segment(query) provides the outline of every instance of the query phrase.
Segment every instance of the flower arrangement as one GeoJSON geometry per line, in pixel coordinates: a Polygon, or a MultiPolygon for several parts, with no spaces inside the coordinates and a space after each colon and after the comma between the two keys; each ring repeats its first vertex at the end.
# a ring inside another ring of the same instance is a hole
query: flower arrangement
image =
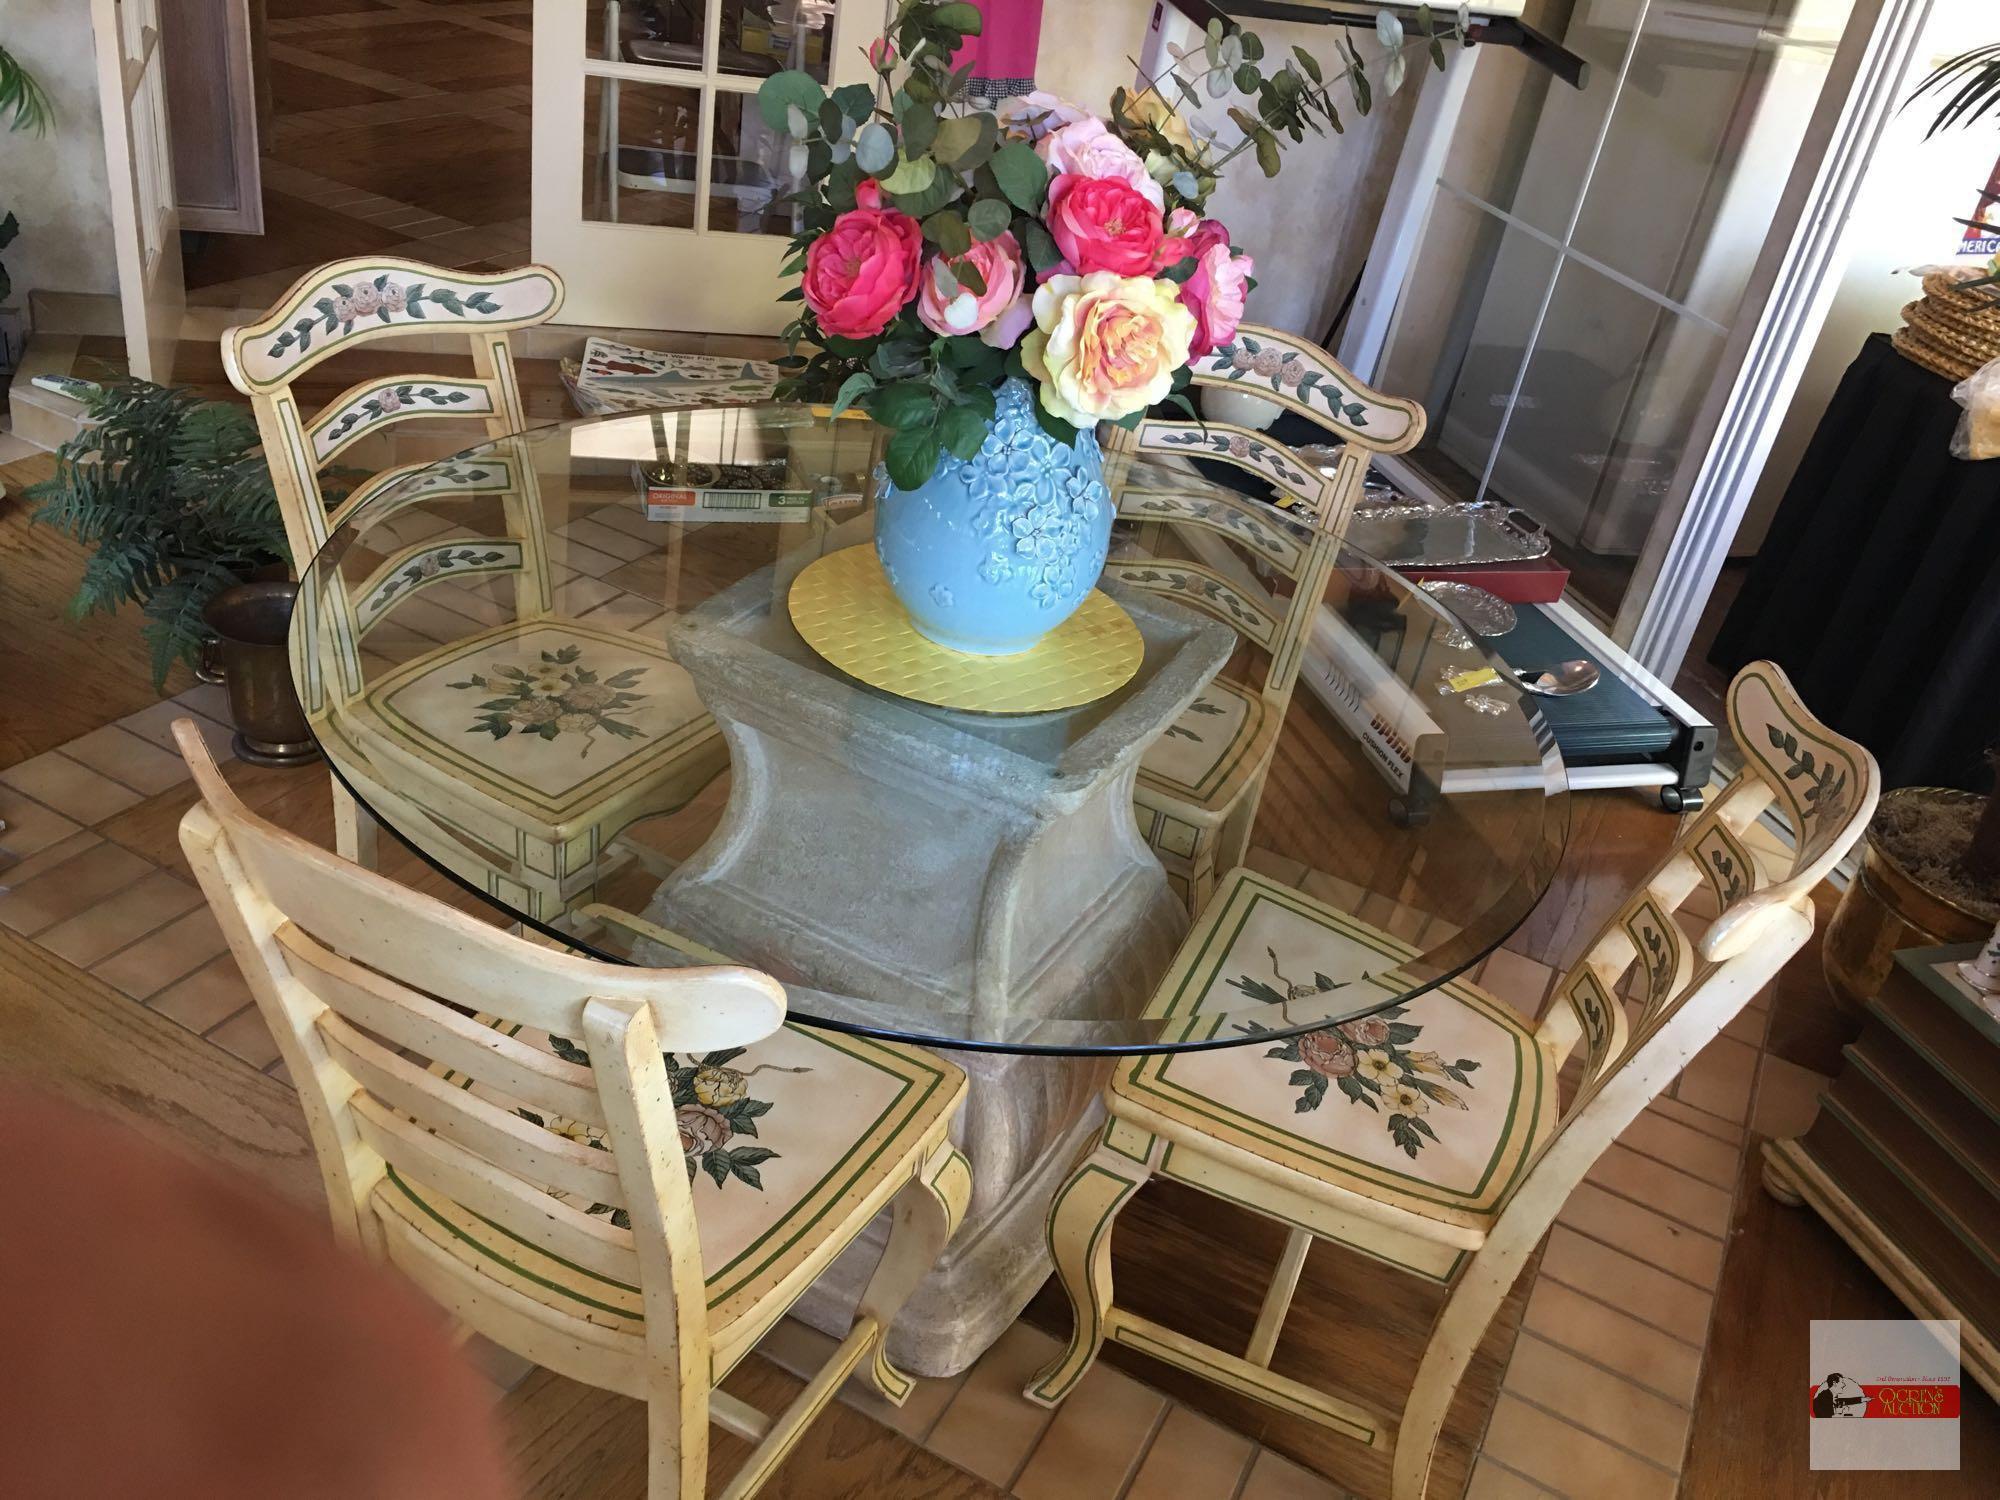
{"type": "MultiPolygon", "coordinates": [[[[1243,316],[1255,261],[1205,209],[1227,165],[1249,152],[1267,176],[1278,173],[1283,143],[1343,129],[1335,88],[1344,85],[1357,112],[1369,110],[1373,94],[1361,56],[1343,30],[1340,66],[1329,70],[1302,48],[1274,66],[1256,34],[1215,20],[1168,77],[1137,92],[1115,90],[1107,117],[1039,92],[978,110],[963,97],[968,69],[953,69],[954,54],[982,26],[979,9],[961,0],[901,0],[885,34],[867,49],[876,80],[826,91],[803,71],[778,72],[761,85],[758,106],[767,123],[791,137],[799,226],[785,271],[802,279],[783,295],[804,305],[786,333],[793,355],[781,395],[860,407],[893,432],[884,456],[890,478],[904,490],[924,484],[946,453],[971,459],[995,416],[996,388],[1010,376],[1035,382],[1037,420],[1059,442],[1106,420],[1132,426],[1156,402],[1185,405],[1190,361],[1229,342],[1243,316]],[[1182,107],[1241,98],[1225,106],[1237,140],[1211,139],[1182,107]]],[[[1465,41],[1466,14],[1440,25],[1420,6],[1414,42],[1389,12],[1377,17],[1387,87],[1401,86],[1407,48],[1422,45],[1441,69],[1447,41],[1465,41]]]]}

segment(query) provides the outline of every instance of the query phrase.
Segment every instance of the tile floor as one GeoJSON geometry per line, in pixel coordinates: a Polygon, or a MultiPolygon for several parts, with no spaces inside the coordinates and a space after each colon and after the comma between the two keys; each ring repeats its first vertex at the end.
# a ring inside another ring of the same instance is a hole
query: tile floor
{"type": "MultiPolygon", "coordinates": [[[[1804,1126],[1824,1078],[1762,1051],[1769,1002],[1761,996],[1630,1129],[1568,1204],[1552,1232],[1467,1494],[1477,1500],[1516,1495],[1668,1497],[1676,1490],[1740,1166],[1751,1132],[1788,1135],[1804,1126]]],[[[190,714],[221,756],[229,741],[220,689],[201,686],[0,772],[0,842],[15,858],[0,897],[0,921],[256,1067],[284,1077],[276,1049],[192,882],[99,831],[121,813],[186,779],[167,730],[174,718],[190,714]]],[[[1026,1500],[1172,1496],[1177,1500],[1274,1500],[1335,1495],[1328,1483],[1105,1365],[1053,1416],[1021,1400],[1020,1386],[1053,1346],[1049,1336],[1023,1323],[958,1380],[927,1383],[901,1412],[855,1394],[855,1403],[930,1451],[1026,1500]]],[[[1525,1013],[1535,1013],[1554,988],[1555,972],[1527,955],[1503,948],[1483,964],[1478,982],[1525,1013]]],[[[765,1349],[780,1363],[803,1369],[824,1336],[787,1323],[765,1349]]],[[[1258,851],[1252,863],[1311,888],[1306,870],[1258,851]]]]}

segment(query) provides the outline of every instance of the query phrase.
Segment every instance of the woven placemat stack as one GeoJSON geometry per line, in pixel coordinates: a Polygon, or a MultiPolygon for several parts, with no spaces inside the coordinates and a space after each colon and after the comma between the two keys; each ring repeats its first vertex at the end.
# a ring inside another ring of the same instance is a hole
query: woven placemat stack
{"type": "Polygon", "coordinates": [[[1965,288],[1961,283],[1979,275],[1974,268],[1933,271],[1923,278],[1924,297],[1905,305],[1901,312],[1906,324],[1892,336],[1895,348],[1913,361],[1957,383],[2000,356],[2000,287],[1965,288]]]}

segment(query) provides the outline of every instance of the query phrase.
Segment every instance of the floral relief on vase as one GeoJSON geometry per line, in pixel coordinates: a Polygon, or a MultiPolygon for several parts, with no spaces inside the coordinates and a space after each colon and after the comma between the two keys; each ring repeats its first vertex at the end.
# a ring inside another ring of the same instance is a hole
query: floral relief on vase
{"type": "MultiPolygon", "coordinates": [[[[1300,1114],[1318,1111],[1332,1088],[1352,1105],[1361,1105],[1381,1116],[1391,1142],[1413,1160],[1440,1136],[1428,1117],[1434,1105],[1463,1112],[1470,1107],[1452,1085],[1469,1089],[1480,1062],[1467,1058],[1446,1061],[1436,1050],[1418,1050],[1423,1026],[1401,1020],[1407,1008],[1391,1004],[1368,1016],[1293,1036],[1267,1051],[1265,1057],[1296,1064],[1287,1084],[1300,1090],[1293,1107],[1300,1114]]],[[[1276,951],[1268,949],[1277,986],[1247,974],[1229,980],[1229,985],[1250,998],[1278,1008],[1346,986],[1317,973],[1311,983],[1295,982],[1284,977],[1276,951]]],[[[1250,1021],[1238,1029],[1249,1036],[1269,1033],[1272,1029],[1250,1021]]]]}
{"type": "Polygon", "coordinates": [[[582,648],[572,643],[553,651],[541,650],[539,666],[528,668],[502,663],[448,686],[461,690],[484,690],[497,694],[478,705],[478,713],[465,732],[490,734],[496,741],[517,733],[553,742],[574,735],[580,740],[580,756],[587,758],[599,733],[622,739],[644,738],[645,733],[628,720],[645,703],[647,695],[632,690],[648,668],[634,666],[605,676],[583,664],[582,648]]]}

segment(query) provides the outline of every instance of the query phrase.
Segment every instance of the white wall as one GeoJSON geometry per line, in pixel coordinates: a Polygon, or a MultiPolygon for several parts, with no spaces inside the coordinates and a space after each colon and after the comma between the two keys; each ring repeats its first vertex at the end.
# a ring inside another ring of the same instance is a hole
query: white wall
{"type": "Polygon", "coordinates": [[[36,76],[55,104],[56,120],[45,138],[26,132],[0,132],[0,216],[11,209],[18,217],[22,232],[3,256],[13,282],[13,302],[24,307],[31,290],[116,294],[117,284],[109,215],[107,177],[98,100],[89,6],[85,0],[7,0],[0,8],[0,41],[36,76]]]}
{"type": "MultiPolygon", "coordinates": [[[[1856,206],[1839,243],[1848,260],[1836,296],[1762,474],[1731,552],[1739,556],[1755,552],[1841,377],[1871,332],[1892,331],[1901,324],[1900,307],[1921,295],[1921,286],[1907,268],[1960,261],[1956,253],[1962,230],[1953,219],[1972,215],[1978,193],[2000,157],[2000,122],[1991,114],[1976,124],[1944,132],[1927,142],[1922,137],[1936,111],[1933,95],[1901,110],[1887,127],[1856,206]]],[[[1905,97],[1943,57],[2000,38],[2000,7],[1987,0],[1937,0],[1914,70],[1901,93],[1905,97]]]]}
{"type": "MultiPolygon", "coordinates": [[[[1346,133],[1287,145],[1279,177],[1266,180],[1249,153],[1233,162],[1211,204],[1211,212],[1229,225],[1235,245],[1254,255],[1258,284],[1248,303],[1249,318],[1319,339],[1323,336],[1365,259],[1417,96],[1419,70],[1412,61],[1410,82],[1395,99],[1379,100],[1365,120],[1342,110],[1346,133]]],[[[1113,88],[1134,86],[1137,60],[1157,0],[1046,0],[1037,67],[1037,86],[1099,112],[1107,111],[1113,88]]],[[[1255,18],[1246,23],[1265,43],[1269,60],[1287,57],[1296,42],[1334,70],[1336,28],[1255,18]]],[[[1379,85],[1372,33],[1353,33],[1379,85]]],[[[1238,134],[1218,107],[1214,110],[1222,141],[1233,142],[1238,134]]]]}

